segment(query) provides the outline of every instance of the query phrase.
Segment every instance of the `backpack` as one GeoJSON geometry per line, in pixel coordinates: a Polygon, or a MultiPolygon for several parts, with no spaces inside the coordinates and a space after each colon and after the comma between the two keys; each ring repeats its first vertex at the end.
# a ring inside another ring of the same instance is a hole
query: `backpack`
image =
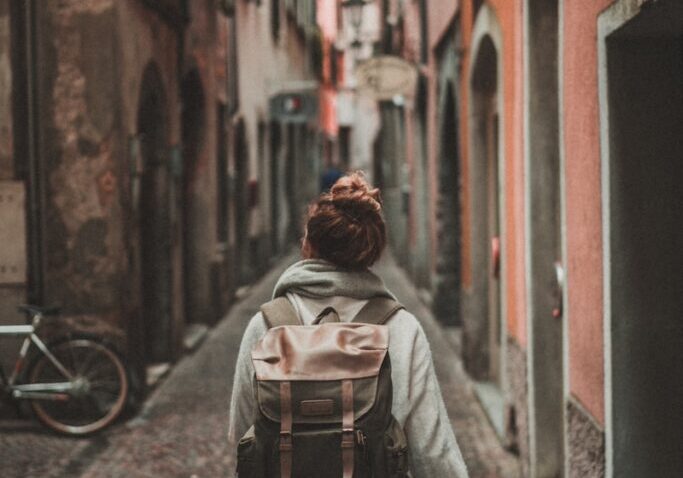
{"type": "Polygon", "coordinates": [[[389,298],[372,298],[350,323],[341,323],[333,308],[324,309],[311,326],[303,326],[291,303],[282,296],[260,307],[269,330],[253,349],[251,355],[255,370],[254,393],[257,409],[255,422],[238,443],[237,468],[239,478],[409,478],[408,447],[405,434],[391,412],[392,396],[391,366],[388,351],[389,332],[385,322],[404,306],[389,298]]]}

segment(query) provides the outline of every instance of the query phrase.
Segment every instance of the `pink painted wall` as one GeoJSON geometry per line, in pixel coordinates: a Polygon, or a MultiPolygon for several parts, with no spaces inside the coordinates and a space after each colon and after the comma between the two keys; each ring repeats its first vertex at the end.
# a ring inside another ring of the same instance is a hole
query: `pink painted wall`
{"type": "Polygon", "coordinates": [[[457,0],[440,0],[435,2],[428,2],[428,27],[430,47],[435,47],[442,38],[444,34],[449,27],[459,7],[460,2],[457,0]]]}
{"type": "Polygon", "coordinates": [[[337,2],[334,0],[317,0],[317,22],[322,32],[324,38],[330,41],[334,41],[337,35],[338,20],[337,15],[337,2]]]}
{"type": "MultiPolygon", "coordinates": [[[[333,0],[318,0],[317,5],[317,22],[322,32],[323,40],[323,61],[322,84],[320,90],[320,117],[321,129],[330,137],[336,137],[338,133],[337,110],[337,91],[332,82],[332,63],[333,59],[332,52],[338,31],[337,3],[333,0]]],[[[343,71],[343,65],[338,65],[340,70],[343,71]]]]}
{"type": "Polygon", "coordinates": [[[601,204],[598,84],[597,71],[597,16],[613,1],[609,0],[597,0],[593,2],[564,2],[563,20],[564,24],[563,55],[563,115],[564,127],[567,234],[566,238],[569,312],[569,347],[570,391],[599,422],[604,424],[603,293],[603,280],[601,204]]]}
{"type": "MultiPolygon", "coordinates": [[[[506,285],[505,297],[507,308],[508,333],[523,347],[527,345],[525,260],[524,247],[525,236],[524,225],[524,192],[523,63],[523,21],[522,0],[491,0],[490,4],[497,16],[503,34],[502,45],[504,104],[504,130],[505,178],[505,243],[506,285]]],[[[462,158],[468,157],[468,106],[467,101],[470,72],[470,54],[472,29],[475,20],[471,2],[462,2],[462,26],[465,55],[461,89],[462,107],[461,120],[463,124],[461,131],[462,158]]],[[[467,188],[469,170],[466,159],[462,163],[463,184],[464,188],[463,207],[464,211],[463,224],[463,280],[466,287],[471,281],[471,246],[470,241],[471,205],[467,188]]]]}

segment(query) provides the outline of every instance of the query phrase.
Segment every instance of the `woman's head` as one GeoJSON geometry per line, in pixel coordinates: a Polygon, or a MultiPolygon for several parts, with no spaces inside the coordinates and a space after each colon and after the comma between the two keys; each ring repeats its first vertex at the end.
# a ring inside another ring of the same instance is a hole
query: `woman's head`
{"type": "Polygon", "coordinates": [[[338,180],[328,193],[323,194],[309,207],[303,246],[303,253],[306,258],[318,258],[326,260],[344,268],[355,270],[362,270],[372,265],[380,256],[386,244],[386,235],[379,190],[370,186],[360,173],[353,173],[338,180]]]}

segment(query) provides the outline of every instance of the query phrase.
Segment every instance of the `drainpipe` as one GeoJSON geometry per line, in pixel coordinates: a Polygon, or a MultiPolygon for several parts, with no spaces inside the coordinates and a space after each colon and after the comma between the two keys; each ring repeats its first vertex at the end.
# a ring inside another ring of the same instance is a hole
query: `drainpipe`
{"type": "Polygon", "coordinates": [[[25,102],[27,114],[25,125],[27,132],[26,138],[27,142],[26,147],[28,168],[27,195],[27,220],[28,270],[28,285],[27,300],[32,303],[43,304],[45,299],[45,288],[44,284],[45,274],[44,222],[45,198],[43,177],[45,172],[43,159],[40,148],[39,101],[39,91],[37,74],[38,68],[37,52],[38,48],[38,40],[36,24],[36,9],[35,0],[26,0],[23,4],[24,37],[26,80],[27,85],[25,102]]]}

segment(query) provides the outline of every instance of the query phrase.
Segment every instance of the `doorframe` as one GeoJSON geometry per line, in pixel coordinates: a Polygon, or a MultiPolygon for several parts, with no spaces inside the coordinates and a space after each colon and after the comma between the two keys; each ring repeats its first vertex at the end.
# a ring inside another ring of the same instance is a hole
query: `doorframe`
{"type": "Polygon", "coordinates": [[[558,0],[558,90],[559,94],[558,103],[559,115],[558,122],[559,162],[561,229],[562,244],[561,249],[564,268],[564,288],[562,293],[563,311],[562,338],[563,354],[563,409],[564,453],[563,476],[567,476],[570,469],[569,428],[567,410],[571,392],[570,383],[569,323],[571,315],[571,305],[569,299],[569,288],[570,280],[568,262],[567,229],[567,201],[566,166],[565,131],[564,72],[564,16],[565,0],[558,0]]]}
{"type": "Polygon", "coordinates": [[[611,266],[611,209],[610,184],[611,180],[610,167],[611,156],[610,151],[610,129],[608,75],[607,40],[609,36],[639,14],[643,0],[615,0],[613,4],[600,14],[597,19],[598,81],[598,88],[600,132],[601,191],[603,250],[603,309],[604,381],[605,433],[605,462],[606,478],[611,478],[614,474],[614,420],[612,403],[613,399],[612,339],[611,328],[612,321],[611,266]]]}
{"type": "Polygon", "coordinates": [[[506,196],[505,180],[506,176],[505,159],[505,142],[506,120],[504,77],[504,60],[503,37],[501,25],[495,11],[485,2],[478,11],[472,30],[469,56],[470,62],[467,80],[468,124],[468,135],[467,139],[469,171],[470,195],[472,190],[472,168],[474,160],[473,155],[475,139],[473,126],[474,94],[472,86],[473,76],[483,40],[488,36],[491,40],[496,50],[497,71],[496,78],[497,109],[499,117],[498,132],[498,203],[501,259],[500,266],[500,287],[501,293],[500,302],[501,325],[500,366],[500,395],[499,400],[503,407],[501,410],[486,410],[490,412],[499,413],[498,417],[490,416],[498,433],[501,437],[505,434],[503,391],[508,388],[508,379],[504,366],[507,355],[507,298],[504,292],[507,288],[507,255],[503,252],[507,251],[507,240],[505,200],[506,196]]]}
{"type": "MultiPolygon", "coordinates": [[[[535,329],[534,284],[532,255],[534,247],[532,243],[533,231],[531,212],[533,181],[529,180],[532,176],[531,159],[531,118],[529,100],[531,94],[530,35],[531,20],[529,3],[533,0],[524,0],[523,11],[523,83],[524,161],[524,175],[525,179],[524,194],[525,270],[527,313],[527,355],[529,470],[531,478],[538,476],[537,464],[539,460],[536,413],[535,349],[534,345],[535,329]]],[[[568,325],[566,223],[566,212],[564,155],[563,114],[564,109],[563,96],[563,14],[564,0],[558,0],[557,5],[557,50],[556,55],[557,93],[557,169],[559,204],[559,241],[560,259],[564,272],[564,286],[561,291],[562,309],[562,319],[546,318],[550,320],[561,320],[562,347],[561,356],[562,389],[561,393],[562,409],[562,463],[562,477],[568,468],[567,453],[566,401],[569,388],[568,378],[569,374],[568,363],[568,325]]]]}

